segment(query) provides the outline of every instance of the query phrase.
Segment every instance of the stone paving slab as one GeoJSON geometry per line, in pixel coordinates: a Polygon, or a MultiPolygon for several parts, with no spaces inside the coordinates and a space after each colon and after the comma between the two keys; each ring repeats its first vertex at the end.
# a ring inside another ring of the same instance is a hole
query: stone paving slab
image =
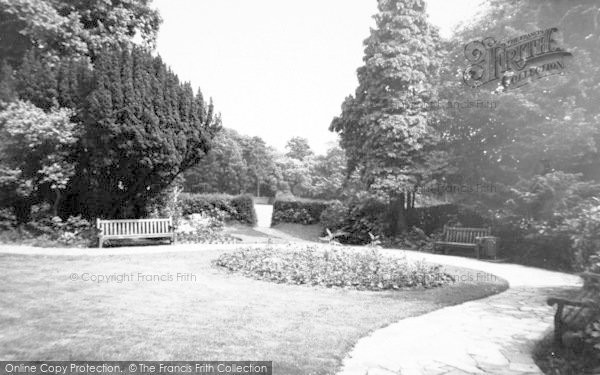
{"type": "Polygon", "coordinates": [[[505,292],[479,300],[444,308],[421,316],[405,319],[377,331],[359,341],[343,362],[339,375],[371,375],[380,374],[425,375],[476,374],[543,374],[532,359],[531,353],[536,341],[552,329],[554,309],[546,304],[546,299],[549,295],[580,286],[581,282],[576,276],[510,264],[499,264],[458,257],[388,250],[388,255],[401,256],[414,260],[421,260],[480,270],[503,278],[509,282],[510,288],[505,292]]]}

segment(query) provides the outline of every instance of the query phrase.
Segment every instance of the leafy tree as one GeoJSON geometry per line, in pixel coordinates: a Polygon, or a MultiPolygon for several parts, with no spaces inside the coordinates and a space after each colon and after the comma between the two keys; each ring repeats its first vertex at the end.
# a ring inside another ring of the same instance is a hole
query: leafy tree
{"type": "Polygon", "coordinates": [[[316,156],[311,166],[310,174],[312,178],[312,188],[311,197],[321,199],[338,199],[342,197],[346,174],[346,158],[345,153],[339,146],[333,146],[327,150],[325,155],[316,156]]]}
{"type": "Polygon", "coordinates": [[[546,2],[538,0],[525,2],[507,2],[491,0],[487,11],[475,22],[460,30],[449,44],[440,95],[447,98],[458,98],[462,101],[477,100],[494,104],[493,108],[487,107],[445,111],[443,122],[445,148],[450,154],[450,161],[454,168],[447,178],[458,183],[491,182],[497,186],[498,194],[470,195],[463,200],[481,205],[482,210],[502,207],[510,194],[511,189],[523,180],[529,180],[535,176],[557,171],[568,173],[583,173],[583,179],[600,179],[600,154],[598,146],[600,141],[600,129],[597,125],[600,113],[597,103],[600,93],[597,83],[600,78],[600,69],[591,62],[600,57],[597,47],[600,34],[596,26],[597,3],[589,0],[578,2],[546,2]],[[494,87],[483,87],[477,90],[462,85],[460,74],[465,65],[464,44],[490,36],[502,41],[545,28],[555,24],[562,33],[561,46],[576,56],[568,62],[566,74],[537,80],[518,89],[500,92],[494,87]]]}
{"type": "Polygon", "coordinates": [[[293,195],[301,197],[310,197],[312,188],[311,168],[312,164],[312,158],[303,160],[300,160],[286,156],[283,156],[277,159],[277,163],[282,172],[283,179],[286,183],[289,190],[293,195]]]}
{"type": "Polygon", "coordinates": [[[99,0],[0,0],[0,34],[4,36],[0,41],[0,54],[14,66],[18,65],[22,57],[29,51],[33,49],[47,56],[84,56],[94,58],[99,51],[109,46],[116,47],[132,46],[134,37],[139,36],[144,46],[153,47],[161,20],[157,11],[149,8],[150,0],[107,1],[99,0]]]}
{"type": "Polygon", "coordinates": [[[69,121],[72,113],[69,109],[60,109],[54,108],[47,113],[28,102],[17,101],[10,104],[0,114],[0,202],[14,208],[16,217],[20,223],[28,221],[30,213],[30,207],[44,199],[54,202],[54,213],[56,216],[62,193],[74,174],[74,165],[69,159],[70,149],[76,141],[76,125],[69,121]]]}
{"type": "Polygon", "coordinates": [[[278,178],[278,172],[275,165],[274,150],[268,146],[261,137],[246,137],[240,136],[239,140],[243,153],[243,157],[247,166],[247,175],[248,177],[246,191],[254,193],[257,196],[261,196],[261,187],[267,184],[269,192],[274,193],[278,178]]]}
{"type": "Polygon", "coordinates": [[[339,133],[341,137],[341,144],[348,157],[348,175],[357,170],[371,193],[390,203],[390,230],[392,234],[405,230],[405,210],[411,207],[413,199],[411,193],[417,188],[429,183],[442,168],[444,158],[435,148],[438,141],[433,119],[428,116],[428,103],[434,95],[432,86],[438,71],[439,44],[437,31],[429,26],[426,16],[424,0],[378,0],[379,13],[375,17],[377,26],[365,42],[365,65],[358,69],[359,86],[353,96],[347,97],[342,106],[342,114],[333,120],[330,129],[339,133]]]}
{"type": "Polygon", "coordinates": [[[287,151],[286,156],[295,159],[300,160],[304,160],[305,158],[314,154],[310,147],[307,139],[300,137],[293,137],[287,142],[286,147],[287,151]]]}
{"type": "Polygon", "coordinates": [[[230,131],[224,128],[214,139],[211,149],[201,163],[194,167],[185,173],[185,181],[184,186],[186,191],[202,193],[218,193],[239,194],[243,192],[247,185],[247,166],[243,156],[242,148],[230,131]]]}

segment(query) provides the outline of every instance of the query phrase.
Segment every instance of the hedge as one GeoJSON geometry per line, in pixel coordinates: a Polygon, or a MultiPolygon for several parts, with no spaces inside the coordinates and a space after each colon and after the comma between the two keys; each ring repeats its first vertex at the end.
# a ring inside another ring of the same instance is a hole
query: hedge
{"type": "Polygon", "coordinates": [[[272,224],[274,225],[280,223],[314,224],[319,223],[321,214],[331,203],[330,201],[316,200],[290,197],[276,199],[273,205],[272,224]]]}
{"type": "Polygon", "coordinates": [[[182,215],[188,215],[196,213],[205,213],[217,218],[227,221],[233,220],[252,225],[256,224],[257,219],[251,195],[241,195],[235,196],[224,194],[200,194],[182,193],[179,198],[178,204],[182,215]]]}

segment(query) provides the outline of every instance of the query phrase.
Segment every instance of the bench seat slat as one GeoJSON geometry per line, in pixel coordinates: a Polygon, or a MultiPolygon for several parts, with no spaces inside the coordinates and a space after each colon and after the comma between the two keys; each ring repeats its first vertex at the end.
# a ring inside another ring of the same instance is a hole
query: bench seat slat
{"type": "Polygon", "coordinates": [[[133,219],[105,220],[97,219],[97,228],[99,232],[99,247],[102,247],[103,240],[108,239],[146,238],[170,238],[173,243],[175,236],[172,225],[172,219],[168,219],[133,219]]]}
{"type": "Polygon", "coordinates": [[[469,243],[457,242],[453,242],[437,241],[436,244],[448,246],[468,247],[474,247],[479,246],[475,243],[469,243]]]}

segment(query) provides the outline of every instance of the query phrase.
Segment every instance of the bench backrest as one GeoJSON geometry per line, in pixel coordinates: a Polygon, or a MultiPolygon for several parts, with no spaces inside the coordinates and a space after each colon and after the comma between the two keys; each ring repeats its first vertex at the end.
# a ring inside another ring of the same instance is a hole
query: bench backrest
{"type": "Polygon", "coordinates": [[[158,219],[138,219],[116,220],[103,220],[97,219],[97,228],[103,236],[124,236],[147,235],[172,234],[172,221],[171,217],[166,219],[160,218],[158,219]]]}
{"type": "Polygon", "coordinates": [[[490,236],[491,232],[491,228],[477,228],[455,227],[444,226],[444,237],[446,242],[467,243],[475,243],[477,242],[476,238],[479,237],[490,236]]]}

